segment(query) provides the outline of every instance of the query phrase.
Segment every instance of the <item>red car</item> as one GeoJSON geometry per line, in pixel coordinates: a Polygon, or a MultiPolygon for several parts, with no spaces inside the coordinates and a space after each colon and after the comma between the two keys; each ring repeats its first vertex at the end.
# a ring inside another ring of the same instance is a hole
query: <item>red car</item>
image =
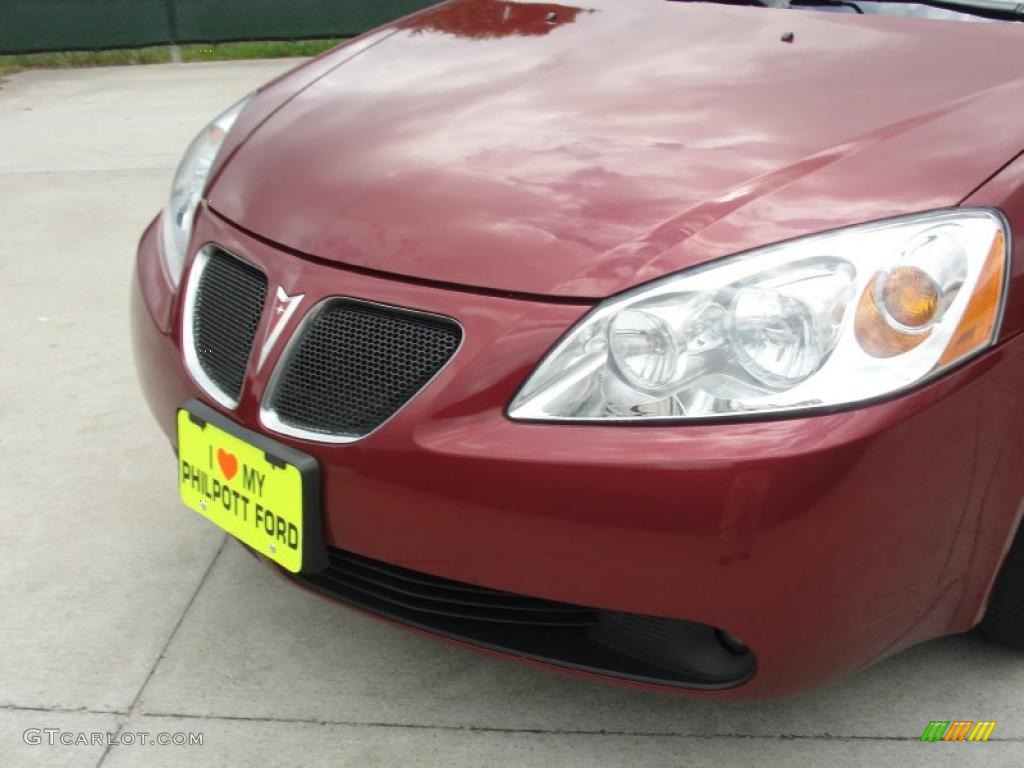
{"type": "Polygon", "coordinates": [[[289,580],[341,603],[425,633],[515,659],[659,689],[741,697],[788,695],[858,670],[915,643],[976,627],[1005,644],[1024,646],[1024,539],[1018,531],[1024,496],[1024,116],[1024,27],[1020,5],[996,0],[927,0],[905,3],[814,0],[780,7],[659,0],[590,0],[579,6],[497,0],[452,0],[364,35],[268,84],[215,119],[187,149],[166,208],[141,237],[133,295],[134,346],[142,388],[175,452],[184,503],[234,535],[289,580]]]}

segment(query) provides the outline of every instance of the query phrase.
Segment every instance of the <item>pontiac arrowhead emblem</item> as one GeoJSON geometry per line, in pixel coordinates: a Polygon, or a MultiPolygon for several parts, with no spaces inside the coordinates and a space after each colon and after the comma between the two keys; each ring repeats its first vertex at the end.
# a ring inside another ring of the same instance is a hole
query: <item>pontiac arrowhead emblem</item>
{"type": "Polygon", "coordinates": [[[276,294],[271,316],[258,361],[257,370],[260,370],[280,337],[284,329],[304,298],[304,294],[290,296],[279,286],[276,290],[276,294]]]}

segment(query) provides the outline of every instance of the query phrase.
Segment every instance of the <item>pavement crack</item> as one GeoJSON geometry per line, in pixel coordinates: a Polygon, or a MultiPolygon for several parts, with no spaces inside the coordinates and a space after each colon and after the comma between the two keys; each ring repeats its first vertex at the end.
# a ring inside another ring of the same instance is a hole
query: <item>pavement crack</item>
{"type": "Polygon", "coordinates": [[[210,561],[197,585],[183,609],[160,651],[141,684],[128,710],[120,719],[115,737],[109,741],[95,768],[101,768],[110,752],[112,747],[118,740],[127,722],[138,714],[138,706],[143,694],[160,663],[164,658],[167,651],[208,578],[215,564],[224,550],[227,543],[227,535],[224,535],[216,552],[210,561]]]}
{"type": "Polygon", "coordinates": [[[100,174],[147,173],[173,173],[176,169],[172,166],[154,166],[152,167],[97,168],[49,170],[38,169],[34,170],[0,170],[0,176],[28,176],[83,175],[94,176],[100,174]]]}
{"type": "Polygon", "coordinates": [[[97,709],[84,706],[78,707],[48,706],[38,706],[11,704],[0,705],[0,711],[17,711],[40,712],[67,714],[119,715],[126,715],[128,711],[122,710],[97,709]]]}
{"type": "MultiPolygon", "coordinates": [[[[328,720],[324,719],[181,713],[169,712],[141,712],[138,716],[143,719],[147,718],[226,721],[231,722],[293,724],[338,727],[424,730],[476,733],[566,736],[595,736],[641,738],[669,738],[700,741],[720,739],[784,741],[812,740],[850,742],[920,742],[920,735],[898,736],[820,733],[810,734],[756,734],[725,732],[691,734],[667,731],[639,731],[608,729],[556,729],[512,727],[371,721],[328,720]]],[[[989,742],[1024,742],[1024,737],[989,738],[989,742]]]]}

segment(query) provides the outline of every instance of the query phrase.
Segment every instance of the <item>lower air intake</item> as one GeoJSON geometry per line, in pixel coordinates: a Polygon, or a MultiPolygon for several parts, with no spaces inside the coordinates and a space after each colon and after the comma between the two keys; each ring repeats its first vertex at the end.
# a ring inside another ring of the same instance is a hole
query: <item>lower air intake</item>
{"type": "Polygon", "coordinates": [[[614,677],[685,688],[718,689],[732,687],[749,679],[755,671],[755,657],[744,645],[711,626],[695,622],[598,609],[510,593],[434,576],[329,547],[329,566],[321,571],[291,577],[312,589],[364,610],[438,635],[507,654],[614,677]]]}

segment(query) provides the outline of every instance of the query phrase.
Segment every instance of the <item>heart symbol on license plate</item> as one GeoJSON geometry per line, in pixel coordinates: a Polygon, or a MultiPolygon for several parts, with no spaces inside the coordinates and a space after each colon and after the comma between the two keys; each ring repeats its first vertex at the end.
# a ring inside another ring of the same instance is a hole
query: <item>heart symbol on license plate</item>
{"type": "Polygon", "coordinates": [[[236,456],[218,447],[217,454],[217,461],[224,476],[227,480],[231,480],[237,473],[238,469],[238,460],[236,456]]]}

